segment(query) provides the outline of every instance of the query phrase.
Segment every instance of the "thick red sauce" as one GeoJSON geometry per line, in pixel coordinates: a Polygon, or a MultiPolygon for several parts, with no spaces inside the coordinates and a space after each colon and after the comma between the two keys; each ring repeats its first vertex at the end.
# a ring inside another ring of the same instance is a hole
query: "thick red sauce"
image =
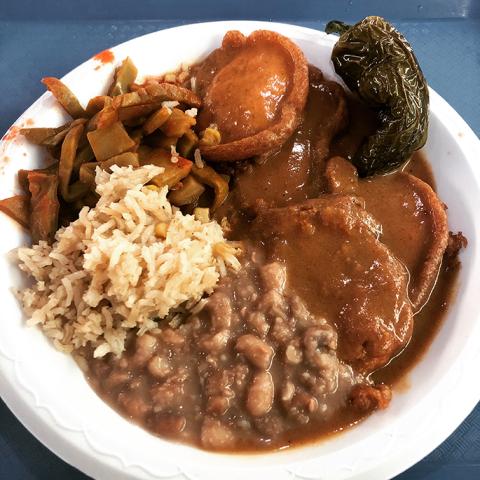
{"type": "Polygon", "coordinates": [[[103,64],[105,64],[113,62],[114,58],[115,58],[113,52],[110,50],[105,50],[96,54],[93,58],[95,60],[103,64]]]}

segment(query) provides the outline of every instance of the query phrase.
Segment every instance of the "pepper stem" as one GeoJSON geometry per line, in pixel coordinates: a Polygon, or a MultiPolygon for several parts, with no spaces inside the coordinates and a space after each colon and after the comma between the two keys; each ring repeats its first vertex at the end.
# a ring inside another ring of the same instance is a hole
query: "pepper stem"
{"type": "Polygon", "coordinates": [[[333,21],[328,22],[325,28],[325,32],[328,34],[337,34],[341,35],[347,31],[351,28],[351,25],[349,25],[343,22],[335,20],[331,20],[333,21]]]}

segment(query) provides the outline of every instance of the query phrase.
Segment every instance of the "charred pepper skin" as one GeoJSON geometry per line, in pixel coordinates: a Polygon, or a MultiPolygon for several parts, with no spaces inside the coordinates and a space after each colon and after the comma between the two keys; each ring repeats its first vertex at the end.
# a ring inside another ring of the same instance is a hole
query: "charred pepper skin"
{"type": "Polygon", "coordinates": [[[379,126],[375,133],[366,139],[352,161],[362,177],[390,172],[405,163],[414,151],[420,149],[426,142],[428,131],[428,117],[429,95],[427,83],[411,47],[404,37],[389,23],[381,17],[369,16],[352,26],[336,21],[329,22],[326,27],[326,33],[339,33],[340,37],[333,49],[331,58],[336,71],[352,92],[356,93],[365,103],[377,111],[379,126]]]}

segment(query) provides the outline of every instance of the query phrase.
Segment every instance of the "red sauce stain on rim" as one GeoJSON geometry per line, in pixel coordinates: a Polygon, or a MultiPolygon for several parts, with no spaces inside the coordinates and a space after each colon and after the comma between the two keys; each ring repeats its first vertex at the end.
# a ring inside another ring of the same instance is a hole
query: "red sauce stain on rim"
{"type": "Polygon", "coordinates": [[[4,141],[12,141],[16,139],[20,131],[20,127],[16,126],[11,126],[7,131],[5,135],[3,136],[1,140],[4,141]]]}
{"type": "Polygon", "coordinates": [[[96,54],[93,58],[95,60],[103,64],[112,63],[115,57],[112,51],[107,49],[100,52],[96,54]]]}
{"type": "Polygon", "coordinates": [[[33,126],[35,123],[33,119],[31,118],[27,118],[24,123],[25,128],[26,127],[33,126]]]}

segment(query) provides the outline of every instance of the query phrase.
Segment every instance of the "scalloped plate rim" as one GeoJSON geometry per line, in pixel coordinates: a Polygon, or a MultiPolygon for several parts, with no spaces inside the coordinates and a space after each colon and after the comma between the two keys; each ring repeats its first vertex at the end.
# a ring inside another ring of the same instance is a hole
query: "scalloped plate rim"
{"type": "MultiPolygon", "coordinates": [[[[105,478],[114,473],[117,478],[152,478],[159,473],[120,464],[117,459],[112,461],[110,453],[101,453],[92,446],[84,432],[66,431],[54,418],[53,414],[44,406],[39,407],[34,404],[33,392],[29,392],[26,386],[20,394],[15,383],[19,379],[10,371],[17,367],[16,360],[3,352],[0,339],[0,391],[6,403],[24,425],[48,447],[66,461],[97,478],[105,478]],[[82,441],[75,438],[77,433],[83,437],[82,441]]],[[[389,461],[375,462],[350,474],[337,476],[340,478],[382,478],[399,473],[413,464],[440,444],[467,415],[474,407],[480,396],[480,385],[475,385],[456,404],[455,415],[451,415],[448,420],[443,419],[443,428],[419,448],[412,452],[412,446],[399,454],[388,457],[389,461]]],[[[319,41],[333,44],[332,37],[315,30],[288,24],[248,21],[231,21],[227,22],[213,22],[185,25],[155,32],[135,38],[111,48],[114,52],[137,42],[153,40],[157,37],[185,31],[204,30],[226,30],[236,28],[248,32],[257,28],[273,29],[306,41],[319,41]]],[[[440,111],[446,114],[447,124],[453,125],[463,133],[464,144],[462,150],[469,159],[480,152],[480,141],[457,113],[437,94],[431,90],[431,103],[437,110],[437,116],[440,111]]],[[[281,459],[275,454],[267,454],[272,460],[272,467],[262,468],[261,476],[270,471],[286,473],[286,478],[324,478],[319,476],[311,477],[298,474],[298,470],[303,466],[301,462],[287,466],[273,467],[274,462],[281,459]]],[[[163,478],[189,478],[193,475],[197,478],[208,478],[209,470],[201,470],[192,474],[182,470],[179,465],[176,476],[171,474],[163,478]]],[[[14,124],[19,124],[29,113],[37,108],[48,98],[48,94],[44,94],[25,111],[14,124]]],[[[67,81],[72,79],[93,62],[91,58],[77,67],[63,77],[67,81]]],[[[480,351],[472,345],[475,334],[467,344],[471,356],[478,360],[480,351]]],[[[480,183],[480,168],[471,165],[477,188],[480,183]]],[[[7,152],[9,145],[2,141],[0,149],[7,152]]],[[[216,475],[227,470],[212,468],[216,475]]],[[[396,433],[385,429],[384,433],[387,437],[396,433]]],[[[454,363],[448,373],[459,365],[459,361],[454,363]]],[[[478,325],[473,331],[480,338],[478,325]]],[[[252,480],[260,472],[256,470],[252,473],[252,480]]],[[[440,389],[442,382],[438,382],[434,388],[440,389]]],[[[240,460],[247,456],[240,455],[234,457],[240,460]]],[[[249,466],[237,465],[248,470],[249,466]]],[[[212,454],[212,458],[218,458],[217,454],[212,454]]],[[[317,448],[315,444],[308,448],[317,448]]]]}

